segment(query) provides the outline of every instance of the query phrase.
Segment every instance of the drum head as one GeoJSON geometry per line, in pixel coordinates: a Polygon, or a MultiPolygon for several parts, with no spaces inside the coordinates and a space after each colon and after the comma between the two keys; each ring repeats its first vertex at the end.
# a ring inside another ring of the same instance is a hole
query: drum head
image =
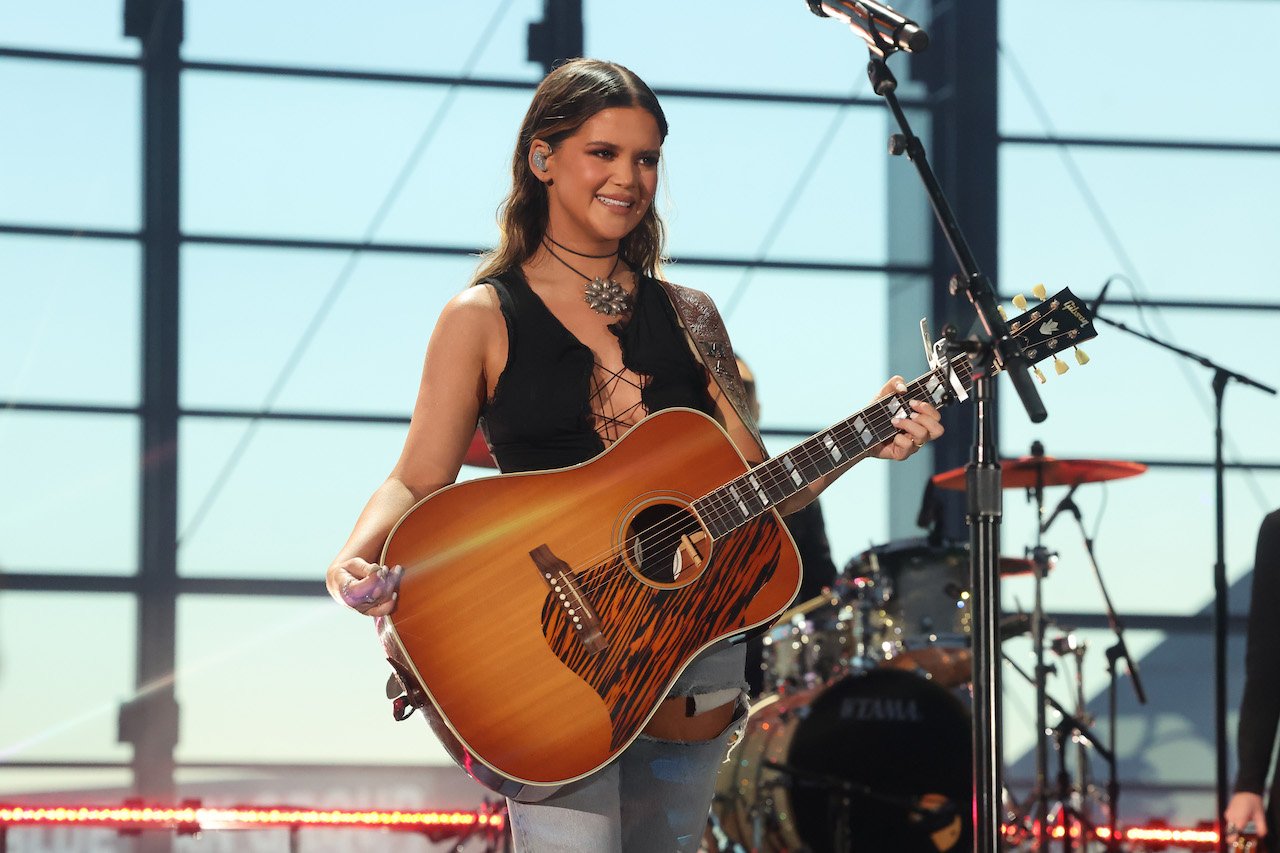
{"type": "Polygon", "coordinates": [[[970,850],[972,843],[971,810],[972,789],[971,732],[969,713],[956,695],[912,673],[879,670],[841,680],[816,696],[796,730],[786,761],[794,771],[790,783],[792,809],[799,833],[815,853],[836,853],[842,815],[854,853],[941,853],[970,850]],[[849,782],[849,805],[842,805],[839,789],[829,783],[831,777],[849,782]]]}

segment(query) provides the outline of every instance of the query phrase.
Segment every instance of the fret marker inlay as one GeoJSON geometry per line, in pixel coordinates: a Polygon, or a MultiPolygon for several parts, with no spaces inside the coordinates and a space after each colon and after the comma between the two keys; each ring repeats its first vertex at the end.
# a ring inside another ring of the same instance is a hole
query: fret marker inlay
{"type": "Polygon", "coordinates": [[[942,382],[936,374],[931,374],[927,382],[926,387],[935,406],[942,403],[945,397],[945,390],[942,382]]]}
{"type": "Polygon", "coordinates": [[[789,473],[792,480],[797,487],[801,487],[805,484],[799,472],[796,468],[789,455],[782,457],[782,462],[785,469],[789,473]]]}
{"type": "Polygon", "coordinates": [[[728,490],[731,496],[737,504],[741,512],[744,517],[750,517],[750,512],[744,501],[741,498],[735,486],[730,485],[728,490]]]}
{"type": "Polygon", "coordinates": [[[769,506],[769,501],[768,496],[760,484],[755,474],[751,474],[748,479],[751,484],[755,489],[758,497],[764,506],[769,506]]]}
{"type": "Polygon", "coordinates": [[[858,416],[853,422],[853,426],[864,446],[870,446],[874,441],[874,436],[868,428],[866,421],[862,416],[858,416]]]}
{"type": "Polygon", "coordinates": [[[839,463],[843,455],[839,447],[830,434],[824,436],[823,444],[834,461],[839,463]]]}

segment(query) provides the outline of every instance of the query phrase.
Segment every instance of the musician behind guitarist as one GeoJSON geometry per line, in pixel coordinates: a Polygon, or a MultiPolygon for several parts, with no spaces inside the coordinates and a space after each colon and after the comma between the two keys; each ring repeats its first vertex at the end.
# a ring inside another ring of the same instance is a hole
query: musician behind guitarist
{"type": "MultiPolygon", "coordinates": [[[[614,63],[576,59],[556,68],[540,84],[521,126],[511,164],[513,185],[501,210],[500,244],[483,261],[470,286],[446,305],[431,335],[414,412],[400,459],[366,506],[325,578],[332,597],[367,616],[386,615],[395,608],[400,569],[376,565],[392,525],[419,500],[454,481],[479,421],[502,472],[544,470],[584,463],[601,453],[649,413],[680,405],[715,416],[748,460],[759,463],[765,455],[749,416],[740,409],[742,391],[728,340],[706,295],[670,285],[659,278],[664,228],[653,206],[667,121],[652,90],[632,72],[614,63]]],[[[695,849],[701,837],[720,764],[743,717],[744,648],[719,643],[690,663],[640,735],[617,760],[537,803],[510,802],[511,823],[517,851],[665,851],[695,849]]],[[[894,418],[895,435],[873,450],[879,458],[903,460],[943,432],[935,406],[913,399],[909,417],[894,418]]],[[[725,178],[752,186],[771,168],[772,152],[757,144],[756,167],[725,178]]],[[[787,513],[812,500],[847,464],[780,506],[787,513]]],[[[893,378],[880,395],[907,391],[901,377],[893,378]]],[[[467,164],[452,161],[429,164],[429,169],[464,170],[467,164]]],[[[723,145],[755,144],[738,133],[725,135],[723,145]]]]}
{"type": "Polygon", "coordinates": [[[1276,620],[1280,609],[1280,510],[1275,510],[1263,520],[1258,537],[1249,610],[1245,666],[1245,681],[1238,726],[1238,773],[1235,792],[1224,814],[1224,828],[1228,842],[1234,842],[1251,822],[1262,840],[1263,849],[1275,852],[1280,849],[1275,840],[1280,824],[1280,800],[1275,791],[1280,776],[1280,759],[1272,771],[1270,809],[1264,808],[1263,796],[1267,781],[1267,767],[1274,751],[1280,716],[1280,623],[1276,620]]]}
{"type": "MultiPolygon", "coordinates": [[[[834,586],[837,574],[837,570],[832,558],[820,501],[816,499],[784,518],[786,525],[794,540],[801,559],[803,572],[800,589],[792,603],[808,601],[834,586]]],[[[750,697],[759,696],[763,689],[763,638],[757,637],[747,644],[746,675],[750,697]]],[[[737,365],[746,392],[748,411],[753,420],[759,421],[761,410],[754,374],[740,356],[737,365]]]]}

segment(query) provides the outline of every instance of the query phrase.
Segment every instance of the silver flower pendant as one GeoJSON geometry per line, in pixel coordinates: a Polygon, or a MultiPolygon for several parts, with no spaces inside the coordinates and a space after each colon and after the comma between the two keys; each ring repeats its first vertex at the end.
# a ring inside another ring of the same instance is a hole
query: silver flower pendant
{"type": "Polygon", "coordinates": [[[596,277],[584,286],[584,299],[591,309],[597,313],[609,316],[614,316],[629,313],[632,307],[632,299],[619,284],[611,279],[606,280],[596,277]]]}

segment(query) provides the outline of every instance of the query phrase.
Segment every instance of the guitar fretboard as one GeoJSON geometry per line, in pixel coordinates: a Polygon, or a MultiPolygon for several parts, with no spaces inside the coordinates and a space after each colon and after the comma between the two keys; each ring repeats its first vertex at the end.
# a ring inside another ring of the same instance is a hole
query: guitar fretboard
{"type": "MultiPolygon", "coordinates": [[[[907,384],[907,391],[880,398],[857,413],[755,467],[740,477],[694,501],[693,505],[713,538],[720,538],[798,493],[837,468],[861,458],[898,432],[892,419],[910,417],[913,411],[908,400],[928,400],[940,408],[956,398],[942,370],[928,373],[907,384]]],[[[972,375],[967,358],[955,359],[951,367],[967,393],[972,387],[972,375]]]]}

